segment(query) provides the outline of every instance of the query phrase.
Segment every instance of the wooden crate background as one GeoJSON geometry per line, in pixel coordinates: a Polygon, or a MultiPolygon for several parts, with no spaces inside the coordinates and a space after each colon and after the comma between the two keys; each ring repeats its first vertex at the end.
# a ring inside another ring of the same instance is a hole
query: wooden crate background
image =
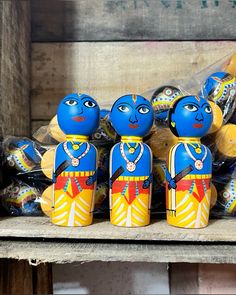
{"type": "MultiPolygon", "coordinates": [[[[72,91],[83,91],[92,95],[105,107],[111,105],[112,101],[121,95],[128,92],[142,93],[175,79],[185,80],[203,68],[232,52],[236,49],[235,39],[236,35],[235,18],[236,0],[112,0],[79,0],[75,1],[45,0],[12,0],[10,1],[0,1],[0,113],[0,134],[29,135],[31,131],[48,122],[56,112],[57,103],[66,94],[72,91]]],[[[222,291],[222,286],[216,281],[223,278],[219,275],[221,268],[210,264],[171,264],[170,269],[170,280],[172,293],[215,293],[222,291]],[[183,286],[182,281],[188,278],[190,283],[183,286]]],[[[13,294],[25,291],[29,294],[49,291],[51,287],[44,283],[45,289],[40,291],[36,283],[46,278],[34,270],[24,261],[25,272],[21,274],[27,282],[19,289],[14,289],[14,285],[4,283],[1,278],[1,290],[13,294]],[[38,278],[32,281],[32,276],[38,278]]],[[[234,293],[235,288],[234,275],[236,265],[223,265],[224,273],[224,292],[234,293]]],[[[6,281],[13,280],[22,268],[22,264],[3,260],[1,268],[8,269],[6,281]]],[[[50,273],[50,268],[47,264],[43,272],[50,273]]]]}

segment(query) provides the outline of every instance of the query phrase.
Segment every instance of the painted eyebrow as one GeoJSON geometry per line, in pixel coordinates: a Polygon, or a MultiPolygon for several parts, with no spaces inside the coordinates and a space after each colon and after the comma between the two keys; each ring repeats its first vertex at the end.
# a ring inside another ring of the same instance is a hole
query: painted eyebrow
{"type": "Polygon", "coordinates": [[[144,106],[148,108],[149,110],[150,108],[150,106],[146,104],[141,104],[137,106],[136,109],[137,109],[144,106]]]}
{"type": "Polygon", "coordinates": [[[143,103],[139,105],[134,109],[142,108],[140,107],[145,107],[149,109],[150,109],[150,106],[147,104],[143,103]]]}
{"type": "Polygon", "coordinates": [[[199,107],[199,105],[195,103],[191,102],[187,103],[186,102],[183,106],[189,105],[193,105],[197,107],[198,109],[199,107]]]}
{"type": "Polygon", "coordinates": [[[205,105],[209,106],[207,105],[209,104],[205,103],[201,106],[202,109],[205,105]]]}
{"type": "Polygon", "coordinates": [[[78,102],[79,102],[78,98],[70,97],[69,97],[64,100],[66,101],[70,100],[74,100],[78,102]]]}
{"type": "Polygon", "coordinates": [[[90,99],[92,102],[92,99],[90,97],[86,96],[82,98],[81,99],[81,100],[88,99],[90,99]]]}
{"type": "Polygon", "coordinates": [[[120,104],[119,102],[118,107],[125,104],[131,106],[129,107],[133,108],[129,103],[125,102],[121,103],[120,104]]]}

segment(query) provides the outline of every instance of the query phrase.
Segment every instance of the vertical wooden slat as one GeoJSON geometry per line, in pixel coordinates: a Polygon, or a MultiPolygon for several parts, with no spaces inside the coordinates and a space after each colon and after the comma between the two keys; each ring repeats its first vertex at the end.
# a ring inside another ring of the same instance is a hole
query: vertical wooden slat
{"type": "Polygon", "coordinates": [[[199,264],[199,294],[236,294],[236,265],[234,264],[199,264]]]}
{"type": "Polygon", "coordinates": [[[170,293],[173,294],[198,294],[199,287],[198,282],[198,266],[200,265],[193,263],[171,263],[169,266],[169,275],[170,293]]]}
{"type": "Polygon", "coordinates": [[[32,268],[33,274],[33,294],[52,294],[53,292],[52,272],[52,265],[48,263],[44,263],[46,264],[41,264],[37,266],[33,266],[32,268]]]}
{"type": "Polygon", "coordinates": [[[13,294],[11,295],[20,294],[33,294],[32,270],[32,268],[26,260],[21,260],[19,261],[11,259],[1,259],[0,262],[0,294],[13,294]]]}
{"type": "Polygon", "coordinates": [[[7,134],[24,135],[28,135],[30,132],[30,107],[29,100],[30,78],[30,52],[31,48],[30,43],[30,4],[28,0],[21,1],[17,0],[13,0],[9,1],[0,1],[0,134],[7,135],[7,134]]]}

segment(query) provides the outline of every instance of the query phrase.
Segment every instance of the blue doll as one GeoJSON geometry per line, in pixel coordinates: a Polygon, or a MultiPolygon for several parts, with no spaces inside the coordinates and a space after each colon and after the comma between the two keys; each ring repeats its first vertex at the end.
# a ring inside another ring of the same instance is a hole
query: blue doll
{"type": "Polygon", "coordinates": [[[153,122],[153,111],[150,102],[143,97],[138,95],[126,95],[119,98],[113,105],[110,116],[112,124],[116,131],[121,137],[121,142],[117,143],[112,149],[110,155],[110,213],[111,223],[118,226],[129,227],[136,227],[148,225],[150,221],[151,187],[152,181],[152,153],[149,147],[142,142],[142,137],[146,135],[152,126],[153,122]]]}
{"type": "Polygon", "coordinates": [[[213,118],[212,110],[207,100],[202,97],[196,96],[184,96],[175,101],[169,111],[169,126],[173,134],[178,137],[178,142],[170,150],[168,155],[166,175],[167,181],[166,187],[167,211],[167,220],[169,224],[180,227],[191,228],[200,228],[204,227],[208,224],[210,204],[211,190],[212,157],[209,149],[200,142],[200,138],[207,134],[207,132],[211,126],[213,118]]]}
{"type": "Polygon", "coordinates": [[[53,174],[54,189],[52,218],[52,222],[57,225],[66,226],[85,226],[91,224],[93,216],[94,196],[96,188],[97,170],[97,150],[88,140],[89,136],[98,128],[100,116],[100,110],[98,105],[94,99],[86,94],[80,94],[74,93],[68,95],[60,102],[57,113],[58,124],[61,129],[66,135],[66,141],[59,144],[56,149],[53,174]]]}

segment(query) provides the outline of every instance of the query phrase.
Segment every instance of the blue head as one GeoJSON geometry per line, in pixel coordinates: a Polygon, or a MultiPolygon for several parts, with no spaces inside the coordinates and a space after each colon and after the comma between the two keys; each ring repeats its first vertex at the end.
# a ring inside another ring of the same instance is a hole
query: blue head
{"type": "Polygon", "coordinates": [[[212,110],[207,100],[202,97],[196,96],[185,96],[176,100],[173,104],[169,111],[169,126],[173,134],[179,137],[197,137],[201,138],[203,136],[207,134],[207,132],[211,126],[213,118],[212,110]]]}
{"type": "Polygon", "coordinates": [[[58,109],[57,114],[58,123],[63,132],[68,135],[73,134],[83,135],[88,136],[94,133],[99,126],[100,114],[100,110],[98,105],[96,101],[91,97],[86,94],[82,94],[72,93],[63,98],[59,105],[58,109]]]}
{"type": "Polygon", "coordinates": [[[154,117],[152,107],[149,101],[143,97],[138,95],[133,95],[129,94],[121,97],[113,104],[112,109],[110,114],[110,118],[113,126],[118,134],[122,136],[138,136],[142,137],[146,135],[152,126],[154,117]]]}

